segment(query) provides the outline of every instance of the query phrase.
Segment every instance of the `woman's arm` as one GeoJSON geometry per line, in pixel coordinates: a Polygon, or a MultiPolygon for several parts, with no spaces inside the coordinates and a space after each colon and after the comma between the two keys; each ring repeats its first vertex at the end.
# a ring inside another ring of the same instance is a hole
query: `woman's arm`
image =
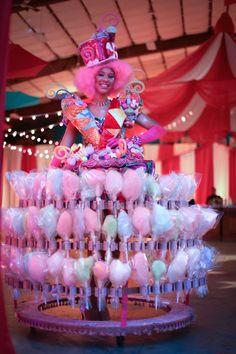
{"type": "MultiPolygon", "coordinates": [[[[72,146],[77,136],[78,132],[79,131],[75,128],[71,122],[68,122],[68,124],[66,130],[62,139],[60,145],[70,147],[72,146]]],[[[56,167],[60,168],[62,165],[60,160],[59,160],[55,155],[51,161],[50,166],[51,167],[56,167]]]]}
{"type": "Polygon", "coordinates": [[[136,138],[138,144],[141,145],[154,141],[162,137],[165,133],[166,132],[164,128],[151,118],[147,116],[142,113],[140,113],[137,118],[136,123],[149,130],[146,131],[146,132],[138,136],[134,137],[135,138],[136,138]]]}

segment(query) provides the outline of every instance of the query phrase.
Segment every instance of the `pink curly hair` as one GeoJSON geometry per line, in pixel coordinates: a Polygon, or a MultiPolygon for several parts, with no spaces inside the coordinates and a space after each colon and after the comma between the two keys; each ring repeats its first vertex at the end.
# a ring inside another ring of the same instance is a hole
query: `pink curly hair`
{"type": "Polygon", "coordinates": [[[75,84],[79,91],[85,94],[87,97],[92,98],[95,93],[95,76],[99,70],[105,67],[109,67],[114,71],[115,75],[115,80],[112,91],[109,94],[109,96],[116,96],[126,85],[133,77],[133,68],[129,64],[124,61],[119,60],[115,60],[105,64],[99,65],[92,67],[81,67],[76,73],[75,80],[75,84]]]}

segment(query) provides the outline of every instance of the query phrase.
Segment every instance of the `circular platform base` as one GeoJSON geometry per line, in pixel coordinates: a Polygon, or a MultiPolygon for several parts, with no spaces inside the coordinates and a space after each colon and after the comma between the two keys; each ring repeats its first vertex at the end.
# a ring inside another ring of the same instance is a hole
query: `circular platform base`
{"type": "MultiPolygon", "coordinates": [[[[172,331],[184,328],[192,322],[194,317],[191,307],[181,304],[172,303],[162,304],[162,314],[156,317],[151,317],[145,318],[128,320],[125,327],[121,327],[121,322],[116,320],[102,321],[91,321],[61,317],[49,314],[46,310],[57,307],[63,306],[71,306],[66,299],[61,299],[59,306],[57,305],[56,301],[51,301],[46,304],[37,304],[33,301],[25,302],[19,304],[16,310],[16,315],[19,321],[26,326],[49,331],[95,336],[95,335],[110,336],[124,336],[128,334],[140,335],[172,331]]],[[[142,300],[144,305],[141,306],[148,306],[153,305],[153,301],[146,301],[145,299],[133,298],[128,300],[133,304],[142,300]]],[[[155,316],[156,309],[152,308],[153,316],[155,316]]]]}

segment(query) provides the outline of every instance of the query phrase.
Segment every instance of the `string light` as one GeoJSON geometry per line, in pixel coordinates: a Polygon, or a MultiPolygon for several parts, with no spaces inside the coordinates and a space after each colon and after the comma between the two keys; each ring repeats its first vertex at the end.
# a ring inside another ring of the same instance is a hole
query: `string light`
{"type": "Polygon", "coordinates": [[[16,151],[16,152],[24,154],[28,154],[30,156],[34,155],[35,157],[39,156],[37,157],[48,159],[53,157],[51,155],[50,157],[48,150],[46,150],[43,152],[38,151],[38,150],[33,154],[32,150],[31,148],[25,149],[21,148],[23,147],[18,147],[15,145],[7,144],[7,146],[5,141],[3,144],[3,148],[9,148],[12,152],[16,151]],[[47,153],[44,152],[47,151],[47,153]]]}
{"type": "Polygon", "coordinates": [[[164,127],[168,130],[171,130],[179,126],[180,125],[184,124],[191,118],[189,117],[193,115],[193,112],[191,111],[186,112],[183,116],[182,114],[182,116],[177,118],[166,126],[164,127]]]}
{"type": "Polygon", "coordinates": [[[49,116],[49,114],[45,114],[45,115],[46,120],[49,116]]]}
{"type": "Polygon", "coordinates": [[[6,117],[6,122],[10,122],[10,117],[6,117]]]}
{"type": "Polygon", "coordinates": [[[36,120],[36,115],[33,115],[32,118],[32,120],[36,120]]]}

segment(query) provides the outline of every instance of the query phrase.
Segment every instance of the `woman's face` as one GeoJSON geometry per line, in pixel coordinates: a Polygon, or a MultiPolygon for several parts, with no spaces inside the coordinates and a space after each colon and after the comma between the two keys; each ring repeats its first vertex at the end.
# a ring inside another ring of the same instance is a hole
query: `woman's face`
{"type": "Polygon", "coordinates": [[[95,77],[95,89],[98,93],[106,95],[108,95],[112,89],[114,84],[115,79],[115,75],[114,71],[110,68],[108,67],[104,67],[106,68],[101,68],[97,73],[95,77]]]}

